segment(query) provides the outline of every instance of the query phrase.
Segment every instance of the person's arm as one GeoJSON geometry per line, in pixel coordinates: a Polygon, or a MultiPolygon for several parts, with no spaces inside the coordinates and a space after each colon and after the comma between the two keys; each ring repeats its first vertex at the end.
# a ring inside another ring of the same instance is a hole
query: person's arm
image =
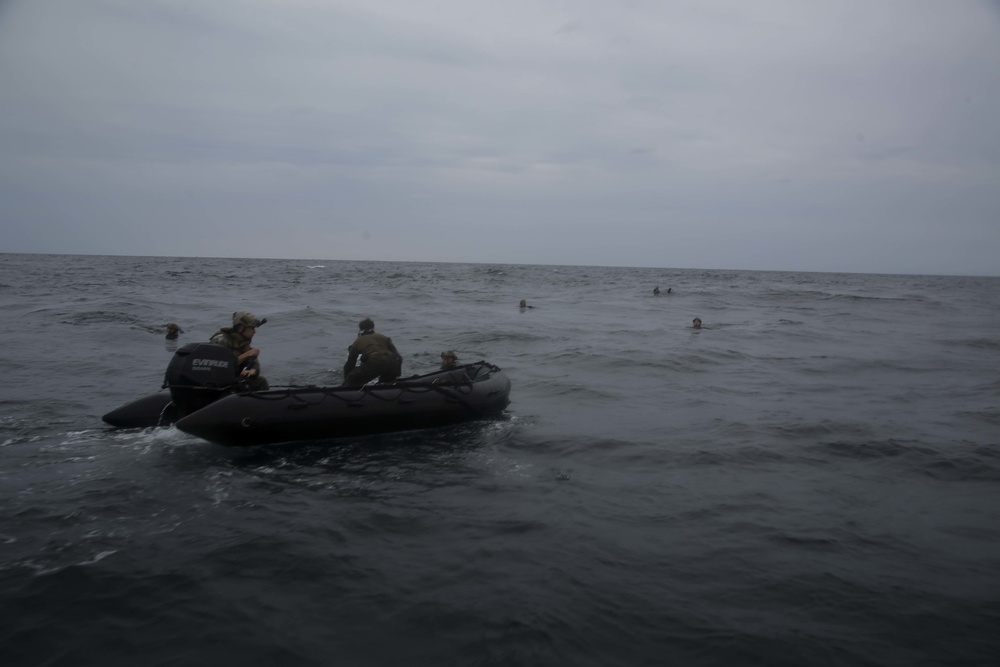
{"type": "Polygon", "coordinates": [[[345,378],[355,367],[358,355],[358,353],[354,350],[353,345],[349,347],[349,356],[347,361],[344,366],[343,370],[343,374],[345,378]]]}
{"type": "Polygon", "coordinates": [[[249,359],[258,357],[261,351],[257,348],[249,348],[248,350],[237,356],[237,363],[242,364],[249,359]]]}
{"type": "Polygon", "coordinates": [[[394,373],[397,378],[402,372],[402,357],[392,342],[390,338],[387,337],[387,346],[388,348],[394,356],[394,373]]]}
{"type": "Polygon", "coordinates": [[[259,374],[259,364],[257,360],[260,353],[259,348],[251,348],[237,356],[237,367],[240,368],[240,375],[244,377],[252,377],[259,374]]]}

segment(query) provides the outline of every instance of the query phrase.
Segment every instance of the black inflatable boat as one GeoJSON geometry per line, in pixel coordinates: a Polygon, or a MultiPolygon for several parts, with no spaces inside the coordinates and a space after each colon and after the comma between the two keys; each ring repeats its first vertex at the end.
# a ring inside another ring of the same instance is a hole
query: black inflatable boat
{"type": "Polygon", "coordinates": [[[148,427],[175,423],[178,429],[218,444],[240,446],[320,439],[435,427],[499,415],[509,404],[510,381],[501,369],[484,361],[402,379],[386,384],[370,384],[363,387],[284,387],[255,392],[241,391],[233,355],[225,347],[206,343],[189,345],[177,351],[168,368],[163,386],[169,390],[137,400],[104,415],[104,421],[118,427],[148,427]]]}
{"type": "Polygon", "coordinates": [[[134,401],[109,412],[102,417],[103,421],[113,426],[127,428],[142,428],[171,425],[181,418],[229,394],[240,390],[237,364],[234,356],[226,346],[208,343],[195,343],[186,345],[175,352],[166,370],[162,387],[167,390],[134,401]]]}

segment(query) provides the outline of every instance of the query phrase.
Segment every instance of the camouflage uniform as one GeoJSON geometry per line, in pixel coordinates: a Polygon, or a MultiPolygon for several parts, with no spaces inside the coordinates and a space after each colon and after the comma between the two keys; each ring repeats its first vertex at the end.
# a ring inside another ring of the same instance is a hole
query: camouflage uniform
{"type": "MultiPolygon", "coordinates": [[[[242,334],[243,327],[250,326],[255,328],[267,321],[257,319],[253,314],[246,312],[238,312],[233,314],[233,327],[223,327],[212,336],[208,342],[221,345],[230,349],[237,358],[252,347],[251,340],[242,334]]],[[[239,379],[249,391],[259,391],[268,389],[269,385],[266,379],[262,376],[258,358],[254,357],[244,361],[238,369],[237,373],[250,369],[256,371],[255,375],[239,379]]]]}
{"type": "Polygon", "coordinates": [[[380,382],[386,383],[391,382],[398,378],[401,372],[402,358],[389,338],[374,331],[374,323],[364,319],[361,323],[361,332],[353,343],[348,347],[349,356],[344,368],[344,386],[362,386],[378,376],[380,382]],[[355,367],[356,362],[360,356],[361,365],[355,367]],[[364,326],[371,323],[370,327],[364,326]]]}

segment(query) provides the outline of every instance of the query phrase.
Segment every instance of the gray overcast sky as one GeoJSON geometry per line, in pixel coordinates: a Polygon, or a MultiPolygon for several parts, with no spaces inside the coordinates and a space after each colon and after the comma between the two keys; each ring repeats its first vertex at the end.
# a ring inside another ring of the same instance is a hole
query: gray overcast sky
{"type": "Polygon", "coordinates": [[[121,0],[0,0],[0,252],[398,260],[1000,275],[1000,2],[993,0],[121,0]]]}

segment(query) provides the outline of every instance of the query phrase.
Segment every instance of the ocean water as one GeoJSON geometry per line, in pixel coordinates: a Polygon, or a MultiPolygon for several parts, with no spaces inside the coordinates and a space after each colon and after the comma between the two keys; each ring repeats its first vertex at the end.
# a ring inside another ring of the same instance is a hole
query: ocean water
{"type": "Polygon", "coordinates": [[[28,255],[0,255],[0,501],[0,665],[995,665],[1000,663],[1000,278],[542,266],[28,255]],[[359,318],[370,315],[404,354],[404,375],[433,370],[442,349],[453,348],[463,362],[484,359],[503,367],[512,381],[511,405],[501,418],[437,430],[239,449],[216,446],[172,429],[112,430],[99,420],[106,411],[158,389],[167,363],[177,346],[207,339],[237,309],[268,318],[255,339],[270,384],[336,384],[359,318]],[[178,341],[165,341],[164,325],[174,320],[185,330],[178,341]]]}

